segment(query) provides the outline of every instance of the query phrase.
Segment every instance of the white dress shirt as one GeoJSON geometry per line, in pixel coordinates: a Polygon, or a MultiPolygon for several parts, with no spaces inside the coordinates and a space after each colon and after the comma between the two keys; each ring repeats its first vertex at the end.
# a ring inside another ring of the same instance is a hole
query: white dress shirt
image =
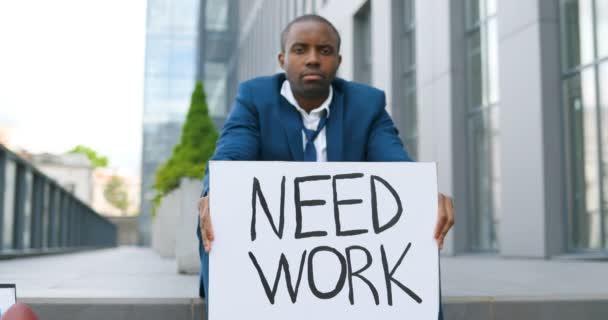
{"type": "MultiPolygon", "coordinates": [[[[301,115],[304,126],[307,129],[315,131],[317,130],[323,111],[325,110],[329,119],[330,111],[329,107],[333,96],[333,88],[330,86],[329,94],[326,100],[317,108],[308,113],[302,108],[299,105],[293,94],[288,80],[285,80],[282,85],[280,93],[301,115]]],[[[317,156],[317,162],[327,162],[327,151],[326,130],[325,126],[319,133],[314,142],[317,156]]],[[[306,135],[302,129],[303,144],[304,150],[306,146],[306,135]]]]}

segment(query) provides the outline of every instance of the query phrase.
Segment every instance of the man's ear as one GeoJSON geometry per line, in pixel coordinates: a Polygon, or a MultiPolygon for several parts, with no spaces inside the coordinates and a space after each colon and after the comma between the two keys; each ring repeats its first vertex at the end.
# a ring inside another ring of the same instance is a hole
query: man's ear
{"type": "Polygon", "coordinates": [[[283,52],[279,52],[278,57],[278,61],[279,65],[281,68],[281,69],[285,70],[284,66],[285,60],[284,62],[285,58],[285,54],[283,52]]]}
{"type": "Polygon", "coordinates": [[[338,68],[340,66],[342,61],[342,57],[341,54],[338,54],[338,68]]]}

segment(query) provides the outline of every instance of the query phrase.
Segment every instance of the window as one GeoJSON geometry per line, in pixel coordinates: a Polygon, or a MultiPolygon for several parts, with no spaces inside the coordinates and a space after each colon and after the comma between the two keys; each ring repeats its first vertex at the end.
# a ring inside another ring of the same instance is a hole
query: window
{"type": "Polygon", "coordinates": [[[354,65],[354,80],[362,83],[371,84],[372,57],[371,32],[371,10],[370,1],[367,1],[356,14],[354,18],[354,65]]]}
{"type": "Polygon", "coordinates": [[[14,227],[15,197],[16,175],[16,163],[7,157],[5,164],[4,209],[2,237],[3,235],[2,243],[3,247],[0,249],[13,249],[14,247],[13,237],[14,233],[14,227]]]}
{"type": "Polygon", "coordinates": [[[569,246],[572,251],[605,251],[608,247],[608,120],[608,37],[599,35],[608,31],[608,0],[561,0],[560,6],[561,20],[562,74],[563,103],[567,130],[570,196],[571,209],[568,216],[569,228],[569,246]]]}
{"type": "Polygon", "coordinates": [[[466,0],[466,51],[467,103],[468,107],[467,116],[467,122],[468,134],[467,139],[469,163],[469,187],[470,193],[469,206],[471,214],[471,234],[470,243],[472,251],[489,252],[496,251],[498,247],[497,227],[499,223],[500,201],[500,190],[498,124],[499,114],[498,105],[499,101],[498,88],[498,52],[496,8],[496,0],[466,0]]]}
{"type": "Polygon", "coordinates": [[[206,5],[206,31],[228,31],[228,11],[229,1],[221,0],[207,0],[206,5]]]}
{"type": "Polygon", "coordinates": [[[226,90],[227,72],[225,64],[220,62],[207,62],[205,65],[205,80],[204,82],[210,116],[220,117],[225,116],[227,108],[226,95],[226,90]]]}
{"type": "Polygon", "coordinates": [[[393,34],[394,44],[393,65],[395,66],[393,75],[394,89],[394,100],[393,116],[400,132],[400,136],[411,158],[417,158],[417,143],[418,139],[417,116],[416,83],[416,40],[415,25],[414,4],[414,0],[395,0],[393,3],[393,34]]]}

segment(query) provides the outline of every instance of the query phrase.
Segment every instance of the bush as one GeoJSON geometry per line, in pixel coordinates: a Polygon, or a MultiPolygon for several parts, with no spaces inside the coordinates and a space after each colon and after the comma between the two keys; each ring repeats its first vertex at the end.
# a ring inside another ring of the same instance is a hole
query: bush
{"type": "Polygon", "coordinates": [[[208,108],[206,101],[206,96],[201,82],[197,82],[191,100],[191,104],[182,131],[180,142],[174,147],[171,157],[156,170],[154,188],[157,191],[153,203],[155,209],[159,206],[161,201],[164,196],[179,186],[180,179],[186,177],[200,179],[203,177],[206,164],[214,152],[216,142],[218,138],[218,133],[209,115],[208,108]]]}

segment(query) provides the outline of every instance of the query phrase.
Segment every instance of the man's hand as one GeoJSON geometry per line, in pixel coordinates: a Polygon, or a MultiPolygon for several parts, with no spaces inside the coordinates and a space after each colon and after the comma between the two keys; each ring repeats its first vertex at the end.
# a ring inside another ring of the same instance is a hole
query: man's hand
{"type": "Polygon", "coordinates": [[[199,216],[201,229],[201,233],[203,241],[204,246],[204,250],[208,253],[210,252],[212,243],[214,239],[214,234],[212,226],[211,221],[209,206],[209,196],[205,196],[199,200],[199,216]]]}
{"type": "Polygon", "coordinates": [[[434,234],[434,236],[438,243],[439,249],[441,250],[443,246],[444,238],[447,234],[450,229],[454,224],[454,216],[453,199],[444,195],[439,192],[438,199],[438,219],[434,234]]]}

